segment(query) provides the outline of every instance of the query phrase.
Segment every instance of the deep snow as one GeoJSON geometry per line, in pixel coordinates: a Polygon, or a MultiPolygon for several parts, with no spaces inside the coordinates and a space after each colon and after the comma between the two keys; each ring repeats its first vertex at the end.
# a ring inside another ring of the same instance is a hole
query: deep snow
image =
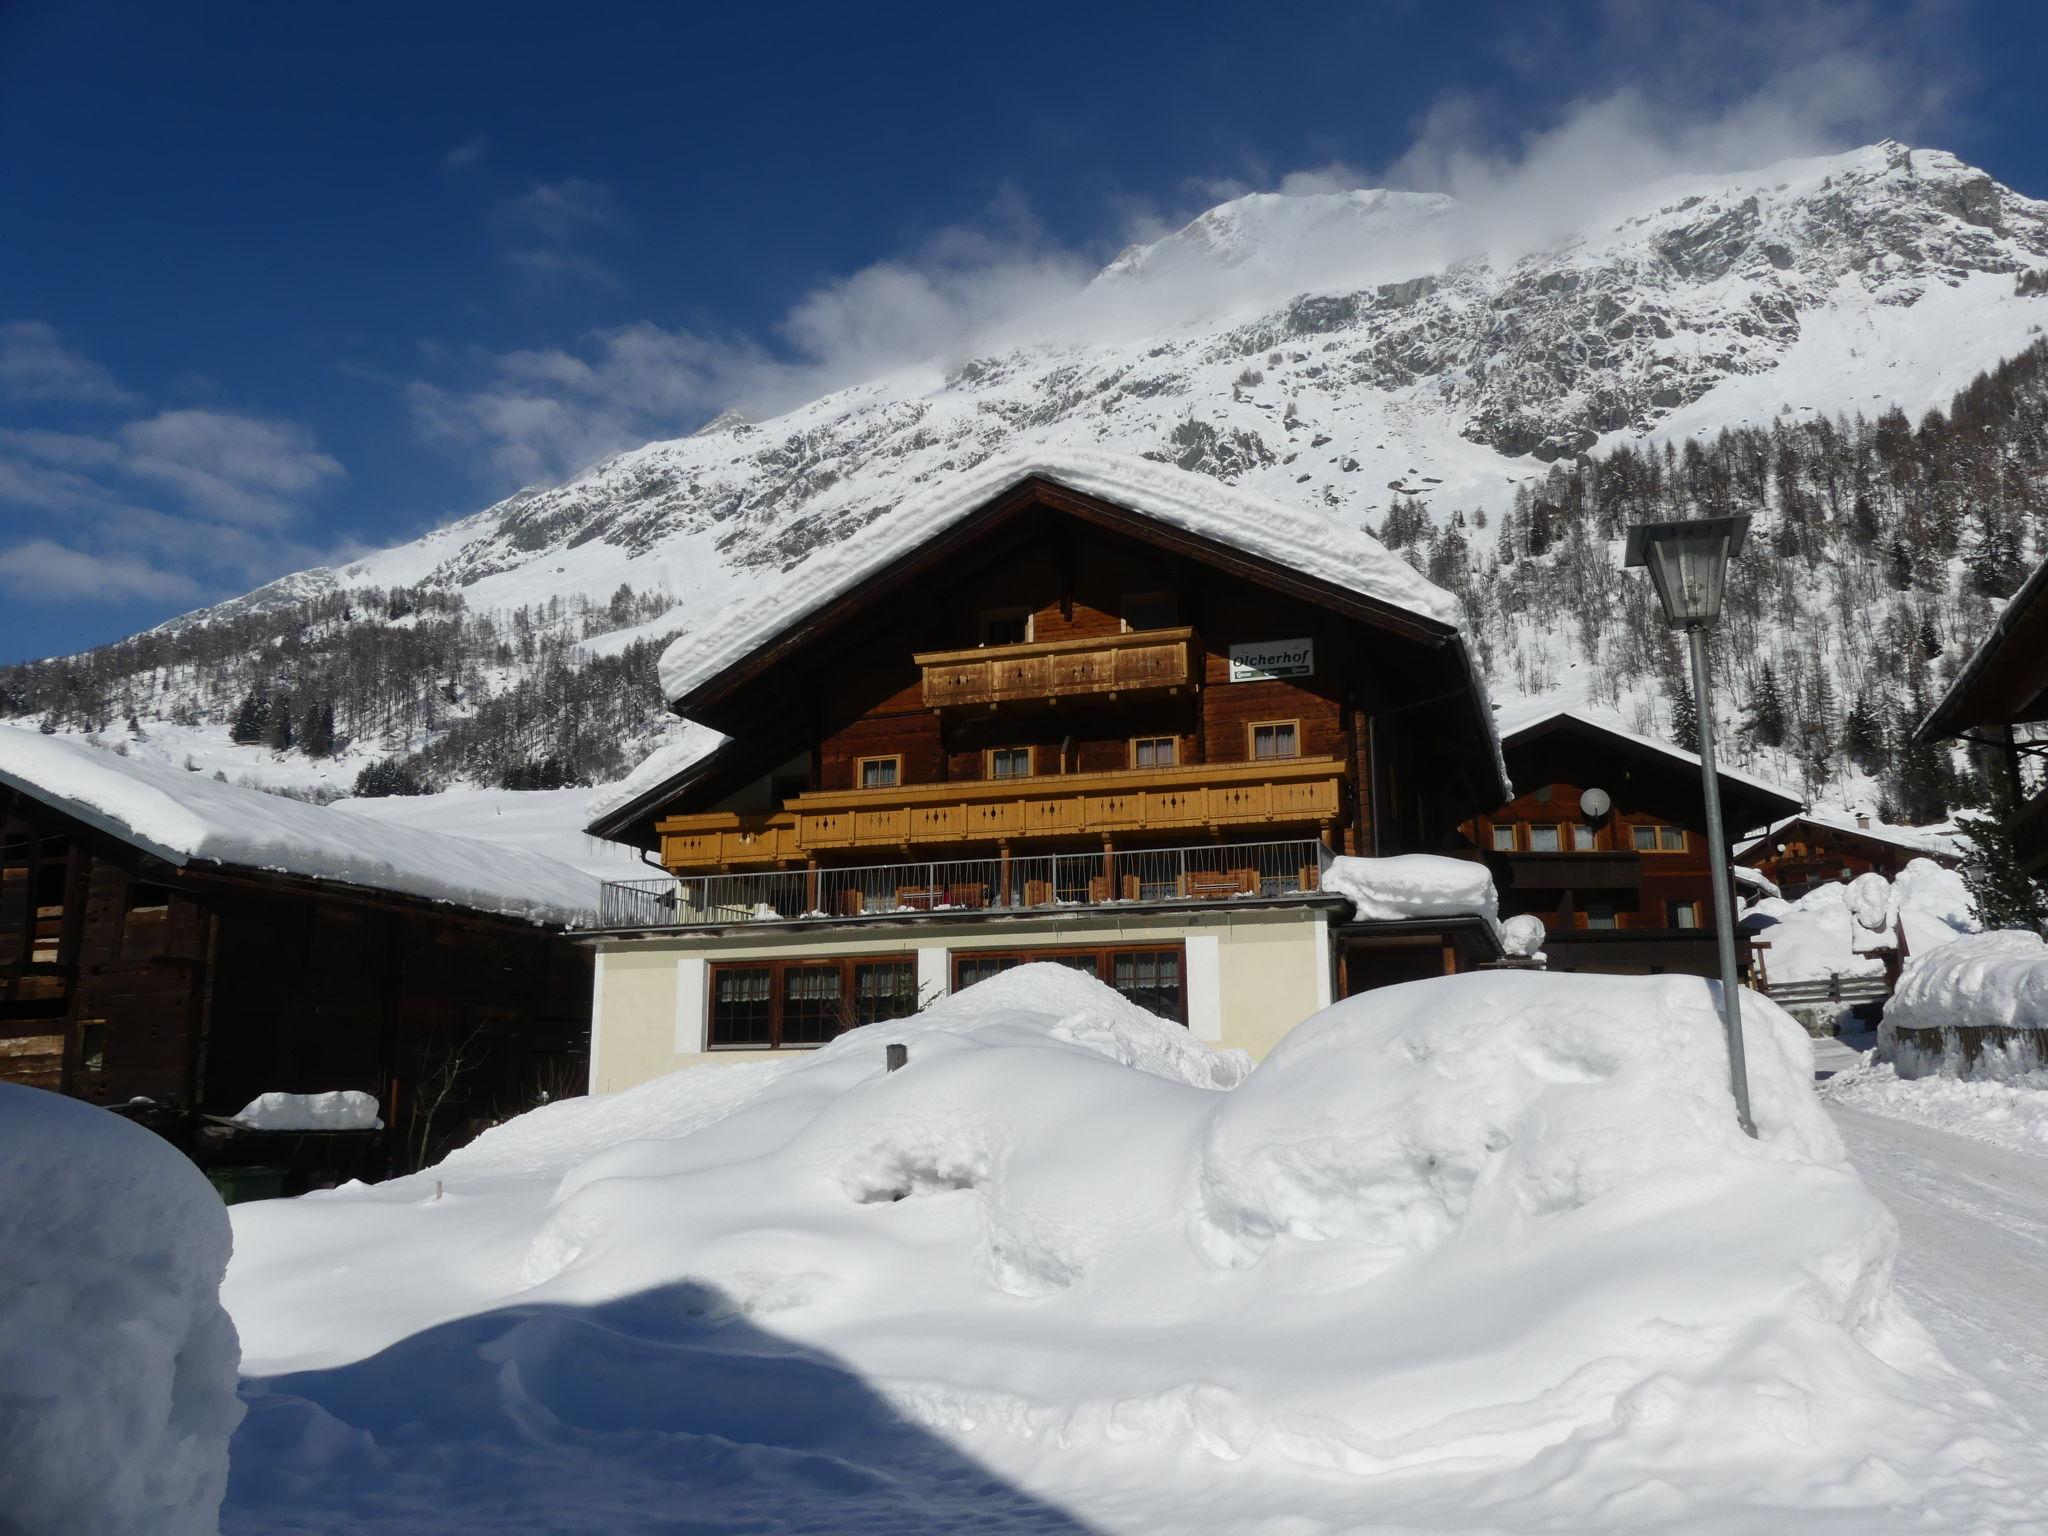
{"type": "Polygon", "coordinates": [[[1646,1531],[2024,1529],[2043,1492],[2033,1437],[1944,1361],[1890,1292],[1895,1226],[1861,1184],[1811,1089],[1812,1047],[1796,1024],[1761,998],[1745,1005],[1759,1141],[1735,1129],[1711,988],[1697,979],[1484,974],[1411,984],[1350,999],[1299,1027],[1252,1073],[1070,971],[1034,965],[798,1059],[685,1072],[603,1100],[567,1101],[509,1122],[422,1176],[235,1209],[238,1251],[225,1294],[245,1335],[251,1416],[237,1444],[228,1531],[652,1530],[1054,1530],[1313,1533],[1354,1529],[1646,1531]],[[909,1067],[885,1072],[887,1042],[908,1044],[909,1067]]]}
{"type": "Polygon", "coordinates": [[[199,861],[312,877],[466,906],[541,923],[578,924],[594,918],[598,883],[582,871],[536,852],[416,827],[399,828],[331,806],[318,806],[119,754],[70,738],[0,724],[0,783],[19,788],[88,823],[178,864],[199,861]]]}
{"type": "Polygon", "coordinates": [[[1908,958],[1900,989],[1917,963],[1979,927],[1974,905],[1960,874],[1924,857],[1909,861],[1894,882],[1870,872],[1850,882],[1819,885],[1796,900],[1764,895],[1745,907],[1741,926],[1769,948],[1762,953],[1769,982],[1774,985],[1831,978],[1883,975],[1882,951],[1903,949],[1908,958]]]}
{"type": "Polygon", "coordinates": [[[0,1448],[0,1531],[10,1536],[211,1536],[227,1479],[229,1437],[243,1414],[236,1395],[237,1337],[218,1295],[231,1244],[227,1213],[205,1177],[167,1142],[103,1109],[41,1090],[0,1082],[0,1448]]]}

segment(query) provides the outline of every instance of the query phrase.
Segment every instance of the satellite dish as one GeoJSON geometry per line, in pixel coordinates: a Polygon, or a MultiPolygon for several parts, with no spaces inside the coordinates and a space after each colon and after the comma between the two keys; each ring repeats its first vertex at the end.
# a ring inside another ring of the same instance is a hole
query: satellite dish
{"type": "Polygon", "coordinates": [[[1579,802],[1581,810],[1587,817],[1596,819],[1606,814],[1611,807],[1611,800],[1607,792],[1599,788],[1590,788],[1583,793],[1579,802]]]}

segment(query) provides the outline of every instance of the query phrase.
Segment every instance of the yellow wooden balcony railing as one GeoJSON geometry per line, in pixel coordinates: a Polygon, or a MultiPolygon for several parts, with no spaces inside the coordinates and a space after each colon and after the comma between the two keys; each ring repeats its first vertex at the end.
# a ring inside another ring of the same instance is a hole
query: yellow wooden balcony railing
{"type": "Polygon", "coordinates": [[[1200,681],[1199,643],[1192,628],[1169,628],[1084,638],[921,653],[912,658],[922,670],[923,702],[934,709],[987,707],[1149,691],[1171,691],[1193,687],[1200,681]]]}
{"type": "Polygon", "coordinates": [[[1346,763],[1332,756],[1157,769],[949,783],[801,794],[773,815],[715,812],[669,817],[657,824],[664,866],[679,872],[799,862],[824,852],[1125,836],[1161,832],[1220,832],[1269,826],[1328,827],[1342,818],[1346,763]]]}

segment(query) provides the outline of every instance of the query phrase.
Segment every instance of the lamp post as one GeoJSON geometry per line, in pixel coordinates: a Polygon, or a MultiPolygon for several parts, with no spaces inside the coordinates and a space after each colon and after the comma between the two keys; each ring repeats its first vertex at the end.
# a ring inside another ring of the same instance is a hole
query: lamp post
{"type": "Polygon", "coordinates": [[[1670,627],[1687,632],[1698,725],[1722,993],[1722,1013],[1728,1053],[1731,1089],[1741,1128],[1754,1139],[1756,1132],[1750,1109],[1740,1007],[1731,885],[1716,763],[1708,636],[1721,614],[1728,561],[1740,551],[1749,526],[1748,514],[1640,525],[1629,529],[1624,562],[1626,567],[1647,566],[1670,627]]]}

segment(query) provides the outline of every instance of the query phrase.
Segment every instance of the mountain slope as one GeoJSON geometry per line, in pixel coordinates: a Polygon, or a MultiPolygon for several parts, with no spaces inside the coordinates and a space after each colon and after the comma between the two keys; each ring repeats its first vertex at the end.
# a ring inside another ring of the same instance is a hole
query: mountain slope
{"type": "MultiPolygon", "coordinates": [[[[1742,428],[1773,435],[1898,406],[1915,419],[2030,342],[2048,316],[2048,205],[2021,197],[1947,154],[1888,144],[1730,177],[1677,179],[1613,198],[1559,239],[1443,197],[1371,191],[1298,198],[1258,195],[1223,205],[1163,240],[1125,252],[1080,293],[972,357],[903,370],[754,425],[729,414],[694,435],[619,455],[557,487],[527,491],[412,543],[338,569],[310,571],[164,627],[169,636],[318,610],[342,629],[377,620],[349,595],[429,588],[464,610],[434,666],[470,669],[385,730],[351,716],[357,747],[412,752],[537,675],[531,638],[509,645],[507,614],[522,607],[558,642],[556,665],[623,664],[822,546],[851,537],[914,488],[1033,443],[1092,445],[1173,462],[1355,526],[1400,527],[1406,547],[1445,584],[1482,593],[1495,555],[1470,537],[1480,518],[1572,494],[1554,469],[1742,428]]],[[[1582,660],[1575,686],[1646,715],[1663,702],[1612,613],[1567,589],[1561,602],[1585,601],[1577,634],[1559,612],[1483,610],[1498,697],[1556,684],[1582,660]]],[[[1910,615],[1963,640],[1993,594],[1968,589],[1959,534],[1908,527],[1902,504],[1878,532],[1911,539],[1928,566],[1910,615]]],[[[1854,672],[1849,616],[1816,603],[1812,670],[1830,672],[1837,710],[1871,679],[1854,672]]],[[[545,702],[511,711],[509,746],[431,762],[443,775],[487,776],[506,749],[538,756],[550,739],[545,702]]],[[[1814,531],[1810,550],[1849,567],[1878,557],[1869,528],[1849,529],[1814,531]]],[[[158,661],[140,689],[144,716],[187,688],[158,661]]],[[[2022,558],[2040,547],[2038,518],[2010,517],[2022,558]]],[[[1777,482],[1764,476],[1754,505],[1782,511],[1777,482]]],[[[233,686],[268,687],[261,655],[233,686]]],[[[220,715],[218,686],[196,713],[220,715]]]]}

